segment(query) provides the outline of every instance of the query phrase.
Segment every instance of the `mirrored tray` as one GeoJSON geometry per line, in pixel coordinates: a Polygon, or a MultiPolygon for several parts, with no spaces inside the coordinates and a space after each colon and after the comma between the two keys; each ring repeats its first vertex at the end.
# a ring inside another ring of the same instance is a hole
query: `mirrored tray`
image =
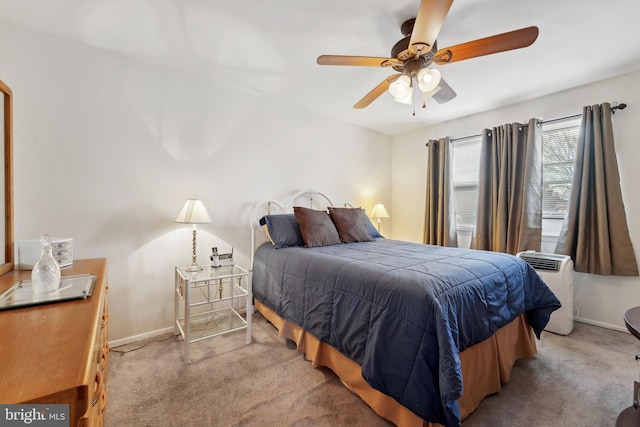
{"type": "Polygon", "coordinates": [[[92,294],[93,289],[96,277],[92,274],[82,274],[84,275],[64,276],[61,279],[61,284],[59,289],[53,292],[39,294],[35,294],[33,291],[31,280],[25,280],[19,281],[1,295],[0,296],[0,310],[43,304],[69,300],[86,298],[92,294]]]}

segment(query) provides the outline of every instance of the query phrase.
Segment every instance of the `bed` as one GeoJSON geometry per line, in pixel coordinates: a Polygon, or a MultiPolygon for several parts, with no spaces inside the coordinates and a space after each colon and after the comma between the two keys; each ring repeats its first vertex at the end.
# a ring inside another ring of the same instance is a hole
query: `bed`
{"type": "Polygon", "coordinates": [[[539,338],[552,312],[560,307],[559,301],[531,267],[519,258],[507,254],[427,245],[386,239],[380,235],[360,208],[336,207],[323,193],[307,190],[293,196],[287,204],[271,201],[257,205],[252,223],[252,287],[256,308],[279,329],[281,335],[296,342],[300,350],[316,365],[328,366],[356,393],[379,414],[398,425],[457,425],[476,408],[484,396],[499,391],[501,383],[508,381],[512,366],[517,359],[534,357],[536,350],[534,334],[539,338]],[[263,230],[268,241],[258,245],[255,230],[263,230]],[[308,197],[308,206],[301,206],[298,200],[308,197]],[[318,209],[318,199],[325,199],[324,207],[318,209]],[[258,212],[266,206],[266,214],[258,212]]]}

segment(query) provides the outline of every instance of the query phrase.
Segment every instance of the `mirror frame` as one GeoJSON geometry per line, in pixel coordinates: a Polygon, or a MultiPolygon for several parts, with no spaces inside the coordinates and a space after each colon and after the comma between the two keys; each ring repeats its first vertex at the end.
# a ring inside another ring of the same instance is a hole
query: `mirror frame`
{"type": "Polygon", "coordinates": [[[0,264],[0,274],[4,274],[14,269],[13,212],[13,157],[12,153],[13,149],[13,127],[12,90],[0,79],[0,90],[4,95],[4,179],[5,239],[4,243],[5,249],[5,259],[3,264],[0,264]]]}

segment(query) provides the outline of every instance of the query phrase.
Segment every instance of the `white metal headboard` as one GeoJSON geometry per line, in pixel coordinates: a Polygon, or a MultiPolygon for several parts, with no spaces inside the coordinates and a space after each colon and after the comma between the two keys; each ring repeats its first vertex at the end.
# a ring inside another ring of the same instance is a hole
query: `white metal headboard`
{"type": "Polygon", "coordinates": [[[313,209],[318,209],[320,208],[325,209],[329,206],[334,206],[333,202],[325,194],[314,189],[305,189],[293,195],[289,200],[287,204],[289,209],[293,210],[293,206],[301,206],[295,202],[300,199],[304,199],[308,200],[308,206],[304,206],[313,209]],[[314,206],[314,201],[324,200],[323,204],[314,206]]]}
{"type": "Polygon", "coordinates": [[[309,188],[298,192],[289,198],[288,202],[284,204],[278,201],[271,199],[256,204],[252,210],[250,226],[251,230],[251,255],[250,260],[251,272],[253,269],[254,255],[256,248],[256,230],[260,230],[261,235],[263,233],[259,223],[260,218],[266,215],[282,213],[293,213],[293,206],[304,206],[313,209],[325,209],[330,206],[335,206],[330,198],[323,193],[311,188],[309,188]]]}

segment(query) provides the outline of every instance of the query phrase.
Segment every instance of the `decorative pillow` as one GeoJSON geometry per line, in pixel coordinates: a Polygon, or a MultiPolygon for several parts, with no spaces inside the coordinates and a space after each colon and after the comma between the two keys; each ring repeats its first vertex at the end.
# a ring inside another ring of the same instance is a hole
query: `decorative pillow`
{"type": "Polygon", "coordinates": [[[329,246],[341,243],[338,233],[335,226],[327,212],[323,211],[319,211],[302,207],[294,206],[294,215],[300,228],[305,247],[329,246]]]}
{"type": "Polygon", "coordinates": [[[303,246],[304,242],[302,235],[294,214],[278,214],[276,215],[268,215],[264,216],[260,219],[260,223],[268,238],[275,248],[282,248],[294,246],[303,246]]]}
{"type": "Polygon", "coordinates": [[[365,210],[363,208],[362,211],[362,216],[363,216],[365,221],[366,221],[367,228],[372,238],[383,238],[383,237],[378,231],[377,227],[373,225],[373,224],[370,219],[366,214],[365,210]]]}
{"type": "Polygon", "coordinates": [[[343,243],[360,242],[372,241],[373,239],[367,227],[366,221],[366,216],[361,208],[344,208],[328,207],[329,213],[331,219],[335,225],[340,239],[343,243]]]}

